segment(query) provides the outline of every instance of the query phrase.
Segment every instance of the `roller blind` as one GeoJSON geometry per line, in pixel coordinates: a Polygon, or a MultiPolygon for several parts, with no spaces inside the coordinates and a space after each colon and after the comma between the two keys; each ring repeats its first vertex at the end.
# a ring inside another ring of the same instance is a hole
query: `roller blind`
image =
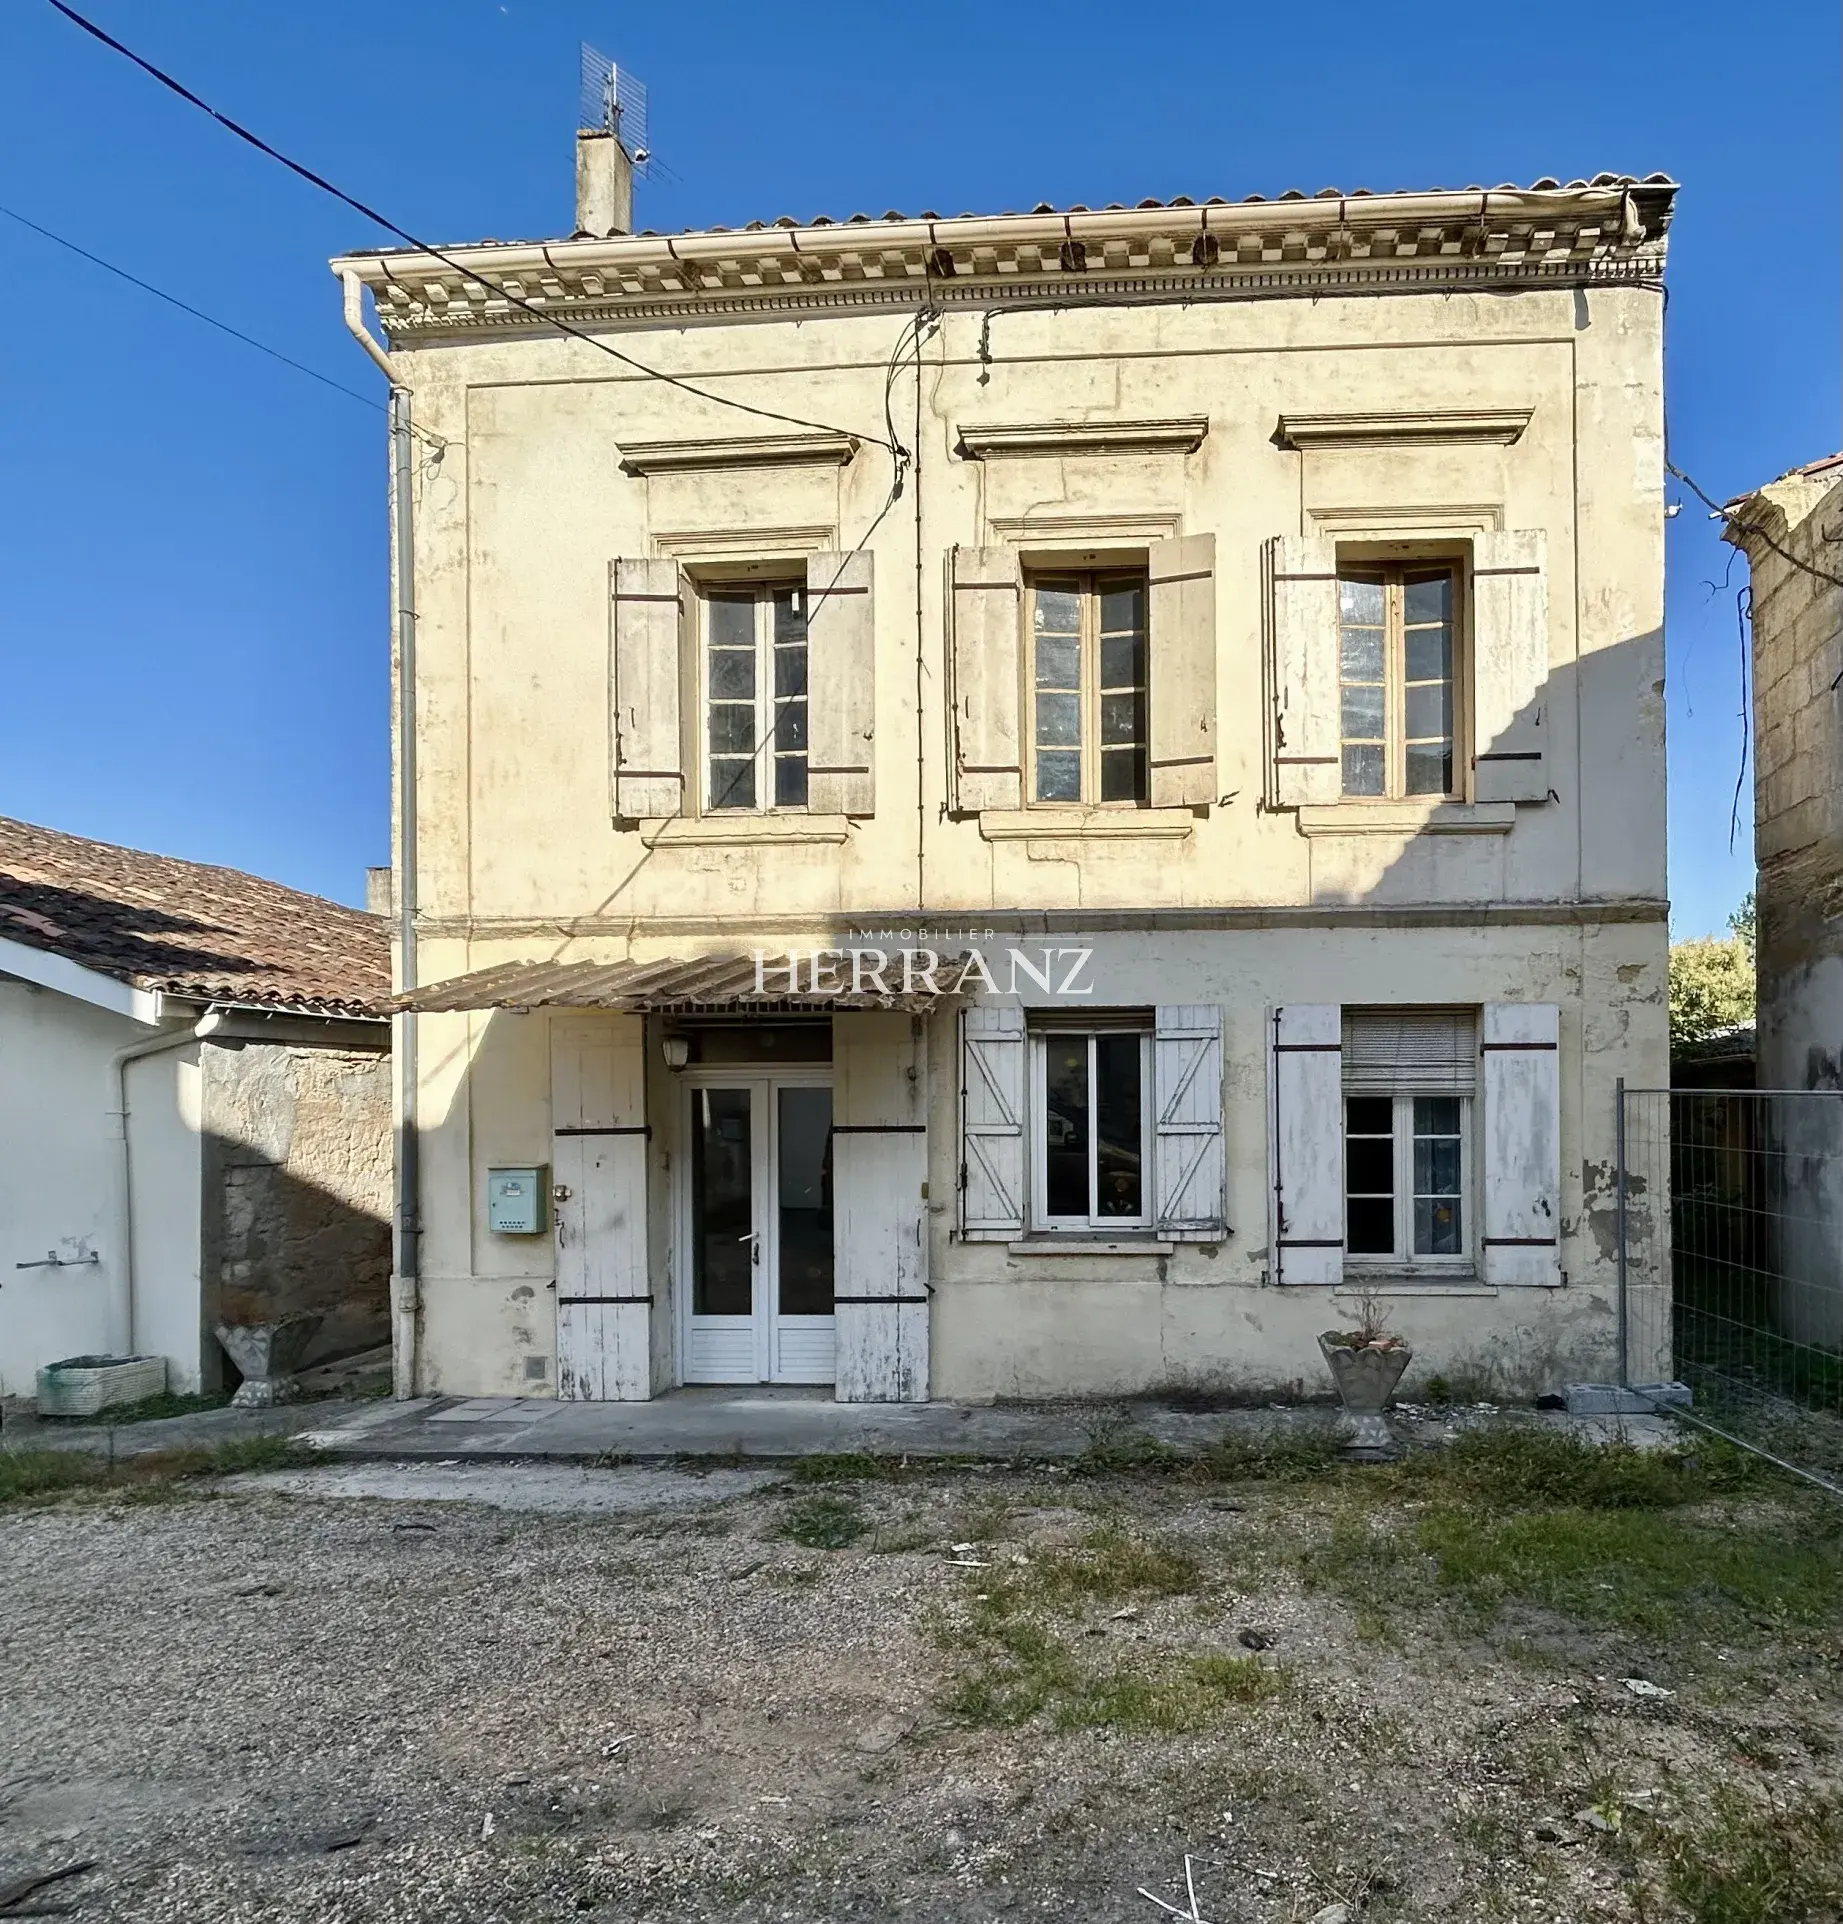
{"type": "Polygon", "coordinates": [[[1477,1017],[1473,1009],[1373,1012],[1346,1010],[1343,1022],[1342,1078],[1346,1093],[1472,1094],[1478,1081],[1477,1017]]]}

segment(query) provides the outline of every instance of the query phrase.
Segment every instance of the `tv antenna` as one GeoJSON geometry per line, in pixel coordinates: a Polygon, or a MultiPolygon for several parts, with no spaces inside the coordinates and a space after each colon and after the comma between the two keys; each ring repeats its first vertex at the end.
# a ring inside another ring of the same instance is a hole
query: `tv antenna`
{"type": "Polygon", "coordinates": [[[581,67],[579,126],[581,130],[614,134],[632,162],[635,176],[652,180],[656,166],[649,146],[647,88],[637,77],[584,41],[580,47],[581,67]]]}

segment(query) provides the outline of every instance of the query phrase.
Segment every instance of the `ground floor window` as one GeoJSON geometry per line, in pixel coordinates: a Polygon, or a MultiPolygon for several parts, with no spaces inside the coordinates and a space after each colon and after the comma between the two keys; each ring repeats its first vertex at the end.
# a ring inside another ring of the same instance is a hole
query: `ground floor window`
{"type": "Polygon", "coordinates": [[[1461,1270],[1471,1264],[1473,1244],[1472,1110],[1477,1078],[1476,1024],[1471,1010],[1384,1012],[1347,1011],[1344,1024],[1345,1252],[1353,1267],[1461,1270]]]}
{"type": "Polygon", "coordinates": [[[1151,1219],[1150,1152],[1152,1039],[1148,1023],[1123,1021],[1123,1026],[1086,1029],[1047,1028],[1031,1035],[1032,1092],[1030,1138],[1034,1222],[1046,1230],[1118,1229],[1144,1227],[1151,1219]]]}

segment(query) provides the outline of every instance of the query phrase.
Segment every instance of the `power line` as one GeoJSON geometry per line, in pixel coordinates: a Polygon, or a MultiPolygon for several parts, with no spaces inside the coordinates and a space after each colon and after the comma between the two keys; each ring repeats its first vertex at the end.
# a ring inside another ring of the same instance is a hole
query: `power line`
{"type": "Polygon", "coordinates": [[[1,203],[0,214],[124,281],[272,359],[368,407],[387,412],[384,402],[346,386],[137,276],[1,203]]]}
{"type": "MultiPolygon", "coordinates": [[[[854,435],[855,431],[772,410],[708,391],[682,378],[646,364],[523,299],[419,237],[280,150],[200,97],[184,84],[60,0],[48,0],[54,9],[91,37],[116,52],[238,138],[403,241],[556,331],[581,341],[649,378],[657,379],[701,399],[764,419],[826,433],[854,435]]],[[[877,440],[895,455],[893,444],[871,434],[856,437],[877,440]]]]}
{"type": "Polygon", "coordinates": [[[1797,556],[1771,536],[1759,522],[1738,516],[1714,500],[1692,477],[1666,460],[1665,465],[1668,472],[1685,485],[1720,519],[1745,536],[1755,536],[1768,548],[1795,567],[1829,585],[1843,587],[1843,577],[1820,568],[1797,556]]]}

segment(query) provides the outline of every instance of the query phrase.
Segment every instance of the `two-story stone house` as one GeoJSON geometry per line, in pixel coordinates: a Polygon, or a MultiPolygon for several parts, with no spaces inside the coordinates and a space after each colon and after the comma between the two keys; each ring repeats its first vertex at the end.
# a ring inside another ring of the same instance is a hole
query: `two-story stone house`
{"type": "Polygon", "coordinates": [[[407,1390],[637,1398],[696,1382],[833,1383],[840,1398],[989,1398],[1315,1379],[1314,1337],[1374,1294],[1428,1371],[1531,1387],[1612,1368],[1614,1081],[1666,1084],[1661,282],[1674,185],[1660,177],[1497,188],[756,224],[740,231],[632,234],[626,157],[607,135],[582,137],[575,236],[341,259],[351,320],[371,291],[398,397],[399,859],[407,1227],[398,1258],[400,1384],[407,1390]]]}

